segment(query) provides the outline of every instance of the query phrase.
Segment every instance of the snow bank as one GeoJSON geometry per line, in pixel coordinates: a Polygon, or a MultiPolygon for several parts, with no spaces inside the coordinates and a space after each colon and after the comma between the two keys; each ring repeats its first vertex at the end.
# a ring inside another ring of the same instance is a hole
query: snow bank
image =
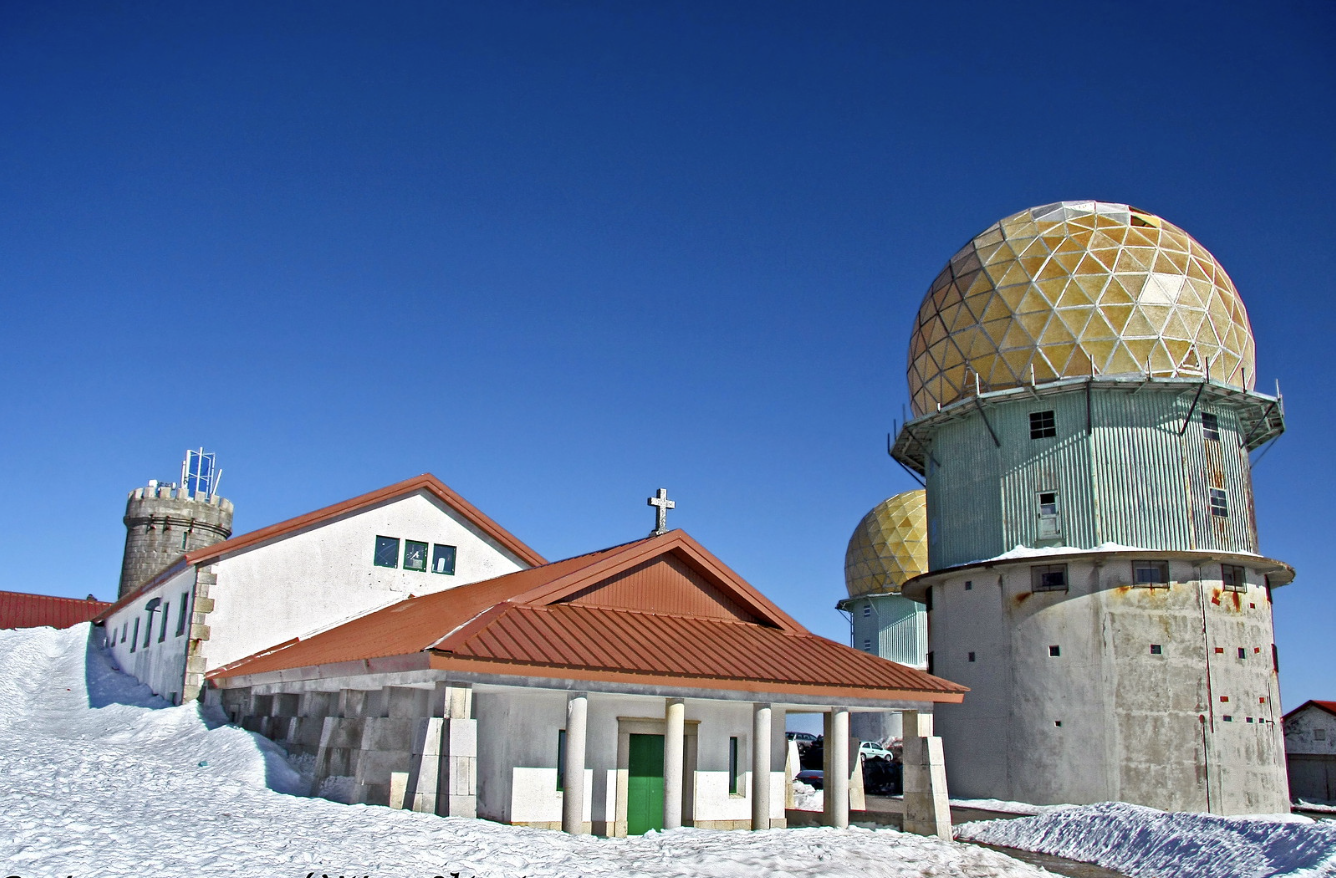
{"type": "Polygon", "coordinates": [[[1039,878],[1046,873],[992,851],[891,831],[802,829],[761,832],[715,832],[687,829],[628,839],[602,839],[299,797],[282,792],[300,789],[301,781],[272,743],[235,728],[191,705],[171,707],[110,666],[101,652],[87,647],[88,625],[71,629],[0,631],[0,824],[0,862],[12,876],[107,875],[304,876],[314,874],[422,878],[438,875],[576,878],[580,876],[704,876],[856,876],[860,878],[908,878],[928,875],[979,878],[1039,878]]]}
{"type": "Polygon", "coordinates": [[[1139,878],[1171,875],[1175,878],[1313,878],[1336,875],[1336,823],[1317,823],[1297,815],[1283,815],[1227,818],[1200,814],[1169,813],[1122,803],[1052,808],[1039,816],[963,824],[957,830],[957,838],[1046,853],[1097,864],[1139,878]]]}

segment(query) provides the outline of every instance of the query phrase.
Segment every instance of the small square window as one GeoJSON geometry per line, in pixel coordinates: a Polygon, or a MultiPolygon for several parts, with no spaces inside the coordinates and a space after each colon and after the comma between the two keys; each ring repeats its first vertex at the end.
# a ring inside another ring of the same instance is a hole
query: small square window
{"type": "Polygon", "coordinates": [[[862,615],[866,618],[871,617],[872,613],[872,608],[871,604],[864,604],[862,610],[862,615]]]}
{"type": "Polygon", "coordinates": [[[1231,715],[1224,715],[1222,718],[1224,722],[1232,722],[1233,719],[1231,715]]]}
{"type": "Polygon", "coordinates": [[[871,639],[864,639],[863,644],[863,651],[871,652],[873,648],[871,639]]]}
{"type": "Polygon", "coordinates": [[[1158,644],[1150,644],[1150,655],[1162,655],[1162,645],[1158,644]]]}
{"type": "Polygon", "coordinates": [[[1259,697],[1259,704],[1265,704],[1266,702],[1266,698],[1264,697],[1259,697]]]}
{"type": "Polygon", "coordinates": [[[1060,657],[1060,647],[1057,645],[1049,645],[1049,657],[1060,657]]]}
{"type": "Polygon", "coordinates": [[[1039,510],[1040,516],[1056,516],[1058,513],[1057,492],[1042,492],[1038,494],[1039,510]]]}
{"type": "Polygon", "coordinates": [[[1059,728],[1062,727],[1062,721],[1058,720],[1060,721],[1054,721],[1054,726],[1059,728]]]}
{"type": "Polygon", "coordinates": [[[1067,577],[1067,565],[1063,564],[1055,565],[1037,565],[1032,567],[1032,591],[1064,591],[1068,590],[1067,577]]]}
{"type": "Polygon", "coordinates": [[[1216,647],[1214,650],[1216,654],[1223,654],[1224,650],[1222,647],[1216,647]]]}
{"type": "Polygon", "coordinates": [[[1247,588],[1246,579],[1246,573],[1243,567],[1235,565],[1225,565],[1221,564],[1221,578],[1224,591],[1246,592],[1247,588]]]}
{"type": "Polygon", "coordinates": [[[394,568],[398,568],[399,552],[399,538],[376,536],[374,562],[375,566],[394,568]]]}
{"type": "Polygon", "coordinates": [[[1226,493],[1223,489],[1215,488],[1209,488],[1211,513],[1215,517],[1229,517],[1228,497],[1226,493]]]}
{"type": "Polygon", "coordinates": [[[1246,723],[1252,723],[1254,719],[1250,716],[1246,717],[1246,723]]]}
{"type": "Polygon", "coordinates": [[[1322,728],[1314,729],[1314,740],[1326,740],[1327,736],[1327,730],[1322,728]]]}
{"type": "Polygon", "coordinates": [[[1030,436],[1031,440],[1056,437],[1055,413],[1052,409],[1047,411],[1035,412],[1029,414],[1030,426],[1030,436]]]}
{"type": "Polygon", "coordinates": [[[966,581],[964,584],[964,590],[969,591],[967,590],[972,590],[972,581],[966,581]]]}
{"type": "Polygon", "coordinates": [[[975,652],[968,652],[967,657],[969,662],[976,662],[976,656],[975,652]]]}
{"type": "Polygon", "coordinates": [[[1203,411],[1201,414],[1201,419],[1204,438],[1211,440],[1219,440],[1220,438],[1218,417],[1215,414],[1203,411]]]}
{"type": "Polygon", "coordinates": [[[457,549],[454,545],[435,544],[433,549],[432,572],[437,574],[454,575],[456,566],[457,549]]]}
{"type": "Polygon", "coordinates": [[[1247,655],[1245,648],[1241,647],[1238,650],[1238,658],[1245,659],[1247,655]]]}
{"type": "Polygon", "coordinates": [[[1133,560],[1132,565],[1133,581],[1135,585],[1148,587],[1161,586],[1167,587],[1169,583],[1169,565],[1167,561],[1161,560],[1133,560]]]}
{"type": "Polygon", "coordinates": [[[428,543],[411,540],[405,540],[404,557],[403,566],[405,570],[420,572],[425,572],[427,568],[427,555],[428,543]]]}
{"type": "Polygon", "coordinates": [[[1227,696],[1222,696],[1224,695],[1220,696],[1220,702],[1223,703],[1228,703],[1229,701],[1229,697],[1227,696]]]}

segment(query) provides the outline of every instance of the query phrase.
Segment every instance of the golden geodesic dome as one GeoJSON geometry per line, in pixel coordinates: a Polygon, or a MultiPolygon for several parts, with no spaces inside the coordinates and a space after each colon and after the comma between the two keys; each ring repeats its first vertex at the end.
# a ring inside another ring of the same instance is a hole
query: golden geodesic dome
{"type": "Polygon", "coordinates": [[[987,228],[957,253],[932,284],[920,308],[909,346],[908,381],[913,412],[920,416],[976,392],[1089,375],[1148,374],[1161,377],[1202,376],[1251,390],[1255,382],[1254,341],[1245,308],[1229,276],[1206,249],[1177,226],[1129,205],[1080,201],[1049,204],[1017,213],[987,228]]]}
{"type": "Polygon", "coordinates": [[[865,515],[856,528],[847,547],[845,561],[846,586],[850,597],[879,593],[897,593],[905,580],[927,571],[926,496],[922,489],[898,494],[880,503],[865,515]]]}

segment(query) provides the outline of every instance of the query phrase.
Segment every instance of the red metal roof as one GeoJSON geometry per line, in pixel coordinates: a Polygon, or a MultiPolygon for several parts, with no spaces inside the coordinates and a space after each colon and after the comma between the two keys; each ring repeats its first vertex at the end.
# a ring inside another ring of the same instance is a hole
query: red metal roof
{"type": "Polygon", "coordinates": [[[90,598],[82,599],[0,591],[0,629],[41,627],[68,628],[91,619],[110,606],[110,603],[90,598]]]}
{"type": "Polygon", "coordinates": [[[224,678],[428,653],[433,667],[446,663],[487,673],[619,681],[638,678],[715,688],[755,688],[774,684],[786,691],[840,690],[843,694],[877,698],[905,697],[915,693],[935,700],[958,701],[967,688],[811,634],[682,531],[672,532],[494,579],[405,601],[304,640],[290,642],[210,672],[210,678],[224,678]],[[632,587],[640,589],[646,607],[667,603],[672,611],[628,607],[632,587]],[[699,588],[701,599],[682,599],[686,588],[699,588]]]}
{"type": "Polygon", "coordinates": [[[1287,719],[1310,706],[1315,706],[1336,716],[1336,701],[1309,700],[1284,715],[1283,719],[1287,719]]]}
{"type": "Polygon", "coordinates": [[[459,513],[482,532],[529,565],[544,565],[545,559],[429,472],[351,499],[190,552],[138,589],[122,597],[95,621],[101,622],[112,613],[133,602],[142,594],[179,572],[187,566],[209,563],[229,553],[246,549],[357,511],[409,495],[421,490],[431,494],[459,513]]]}

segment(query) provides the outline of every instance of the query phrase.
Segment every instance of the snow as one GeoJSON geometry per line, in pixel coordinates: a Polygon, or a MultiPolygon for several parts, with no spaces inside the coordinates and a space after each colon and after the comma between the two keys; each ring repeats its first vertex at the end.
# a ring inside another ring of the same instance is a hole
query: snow
{"type": "MultiPolygon", "coordinates": [[[[1062,546],[1035,548],[1019,545],[1008,551],[993,557],[964,563],[955,566],[967,566],[992,562],[1062,555],[1076,555],[1118,552],[1130,552],[1154,554],[1157,550],[1109,542],[1104,542],[1093,548],[1062,546]]],[[[1235,554],[1260,556],[1252,552],[1235,552],[1235,554]]]]}
{"type": "Polygon", "coordinates": [[[1310,878],[1336,875],[1336,823],[1316,822],[1299,815],[1263,815],[1227,818],[1201,814],[1171,813],[1118,802],[1086,806],[1057,806],[1037,816],[965,824],[957,828],[957,838],[1046,853],[1098,864],[1136,878],[1172,875],[1178,878],[1310,878]]]}
{"type": "Polygon", "coordinates": [[[304,876],[309,875],[434,876],[619,876],[799,876],[1036,878],[1048,874],[994,851],[886,830],[812,828],[761,832],[718,832],[684,829],[627,839],[600,839],[295,796],[303,781],[276,746],[190,704],[173,708],[113,668],[103,653],[89,647],[87,624],[66,630],[38,629],[0,631],[0,796],[0,864],[12,875],[113,875],[304,876]]]}

